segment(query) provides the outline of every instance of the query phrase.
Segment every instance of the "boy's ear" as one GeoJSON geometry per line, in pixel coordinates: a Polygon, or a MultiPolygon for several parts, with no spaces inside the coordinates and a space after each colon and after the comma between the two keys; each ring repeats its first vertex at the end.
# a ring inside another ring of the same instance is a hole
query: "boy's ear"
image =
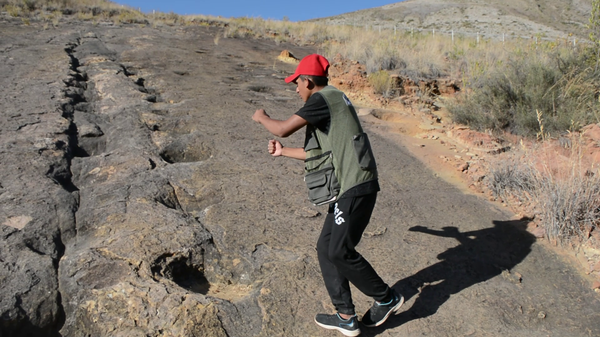
{"type": "Polygon", "coordinates": [[[311,89],[315,87],[315,86],[311,79],[307,78],[302,82],[305,83],[306,88],[311,89]]]}

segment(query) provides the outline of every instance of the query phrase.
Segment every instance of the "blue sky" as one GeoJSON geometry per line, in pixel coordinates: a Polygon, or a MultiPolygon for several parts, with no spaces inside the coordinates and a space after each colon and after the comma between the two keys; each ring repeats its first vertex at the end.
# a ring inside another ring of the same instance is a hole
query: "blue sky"
{"type": "Polygon", "coordinates": [[[335,0],[309,1],[271,0],[260,1],[252,0],[173,0],[169,1],[147,0],[112,0],[114,2],[140,9],[144,12],[149,13],[155,10],[163,12],[174,12],[178,14],[198,14],[228,17],[260,17],[264,19],[270,19],[281,20],[285,17],[292,21],[300,21],[337,15],[363,9],[377,7],[402,1],[400,0],[335,0]]]}

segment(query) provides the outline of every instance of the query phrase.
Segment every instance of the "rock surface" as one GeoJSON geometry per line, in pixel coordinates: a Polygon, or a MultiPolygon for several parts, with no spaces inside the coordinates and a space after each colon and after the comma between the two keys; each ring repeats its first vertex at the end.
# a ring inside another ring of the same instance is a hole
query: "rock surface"
{"type": "MultiPolygon", "coordinates": [[[[275,60],[284,48],[300,58],[315,50],[263,40],[222,39],[216,40],[217,27],[157,27],[96,25],[73,22],[49,31],[5,16],[0,18],[0,84],[3,89],[0,104],[0,230],[1,336],[304,336],[331,335],[311,322],[316,312],[332,311],[320,274],[314,247],[326,209],[313,207],[306,199],[301,163],[269,156],[265,150],[269,135],[250,120],[255,108],[264,108],[275,118],[284,119],[303,104],[292,89],[282,81],[296,66],[275,60]]],[[[359,248],[385,280],[406,296],[405,310],[380,328],[362,330],[364,336],[406,335],[583,336],[600,334],[600,302],[576,271],[524,230],[527,223],[441,180],[412,156],[386,122],[369,114],[361,118],[370,134],[380,168],[382,189],[373,218],[359,248]]],[[[360,314],[368,309],[372,301],[356,291],[355,303],[360,314]]],[[[304,137],[301,133],[282,141],[291,146],[300,146],[304,137]]]]}

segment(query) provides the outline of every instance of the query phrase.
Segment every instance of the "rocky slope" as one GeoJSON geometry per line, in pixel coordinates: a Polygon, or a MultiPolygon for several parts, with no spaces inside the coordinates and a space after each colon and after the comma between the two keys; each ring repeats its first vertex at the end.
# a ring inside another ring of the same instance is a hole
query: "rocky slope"
{"type": "MultiPolygon", "coordinates": [[[[330,336],[312,322],[315,313],[332,311],[320,276],[314,248],[325,210],[308,204],[302,180],[302,163],[270,157],[265,151],[269,135],[250,120],[255,108],[265,108],[274,118],[284,118],[301,106],[298,96],[282,81],[295,67],[275,60],[284,47],[301,57],[315,50],[270,41],[217,38],[220,28],[196,26],[174,27],[82,23],[68,18],[57,28],[44,29],[41,23],[24,24],[21,20],[2,15],[0,25],[0,147],[0,297],[0,336],[330,336]]],[[[359,247],[386,280],[407,298],[405,310],[382,327],[364,330],[364,336],[431,335],[587,336],[600,334],[600,302],[577,271],[524,230],[527,223],[477,197],[464,193],[438,177],[410,154],[401,138],[387,122],[370,115],[363,117],[364,126],[371,135],[380,170],[382,190],[373,218],[359,247]]],[[[355,301],[360,314],[370,306],[371,300],[357,293],[355,301]]],[[[301,133],[284,140],[284,144],[300,146],[303,138],[301,133]]]]}
{"type": "Polygon", "coordinates": [[[586,28],[591,10],[591,1],[585,0],[551,1],[529,0],[524,1],[514,0],[503,1],[477,0],[408,0],[388,5],[315,20],[329,24],[340,24],[364,26],[386,29],[391,29],[395,26],[399,29],[407,31],[435,31],[439,34],[450,34],[453,30],[456,35],[477,36],[494,39],[531,38],[535,36],[552,40],[569,38],[570,34],[586,39],[589,35],[586,28]]]}

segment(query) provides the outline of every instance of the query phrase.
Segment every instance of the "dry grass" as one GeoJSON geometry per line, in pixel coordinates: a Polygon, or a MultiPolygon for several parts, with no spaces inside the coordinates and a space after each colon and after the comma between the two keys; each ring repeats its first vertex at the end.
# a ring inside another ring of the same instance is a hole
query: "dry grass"
{"type": "Polygon", "coordinates": [[[565,243],[581,243],[588,239],[592,231],[600,230],[600,173],[597,164],[586,163],[582,148],[582,142],[578,135],[571,135],[570,140],[571,147],[566,154],[556,155],[555,150],[548,150],[543,147],[548,143],[542,143],[530,150],[523,149],[497,160],[489,169],[488,185],[494,194],[507,202],[512,202],[527,206],[541,220],[547,237],[554,242],[565,243]]]}
{"type": "Polygon", "coordinates": [[[76,12],[82,9],[91,8],[96,8],[104,10],[113,9],[119,9],[124,7],[106,0],[4,0],[0,2],[0,6],[16,6],[21,8],[24,10],[32,11],[49,8],[52,9],[68,9],[74,12],[76,12]]]}
{"type": "Polygon", "coordinates": [[[147,24],[146,15],[134,9],[105,0],[4,0],[0,2],[0,7],[12,16],[17,17],[29,18],[33,20],[39,19],[45,22],[52,21],[54,27],[58,25],[63,15],[75,15],[77,19],[82,20],[105,21],[112,21],[117,24],[122,23],[138,23],[147,24]]]}
{"type": "Polygon", "coordinates": [[[389,97],[392,87],[392,83],[391,78],[388,72],[384,70],[382,70],[369,74],[368,78],[369,82],[373,89],[375,93],[379,94],[385,97],[389,97]]]}

